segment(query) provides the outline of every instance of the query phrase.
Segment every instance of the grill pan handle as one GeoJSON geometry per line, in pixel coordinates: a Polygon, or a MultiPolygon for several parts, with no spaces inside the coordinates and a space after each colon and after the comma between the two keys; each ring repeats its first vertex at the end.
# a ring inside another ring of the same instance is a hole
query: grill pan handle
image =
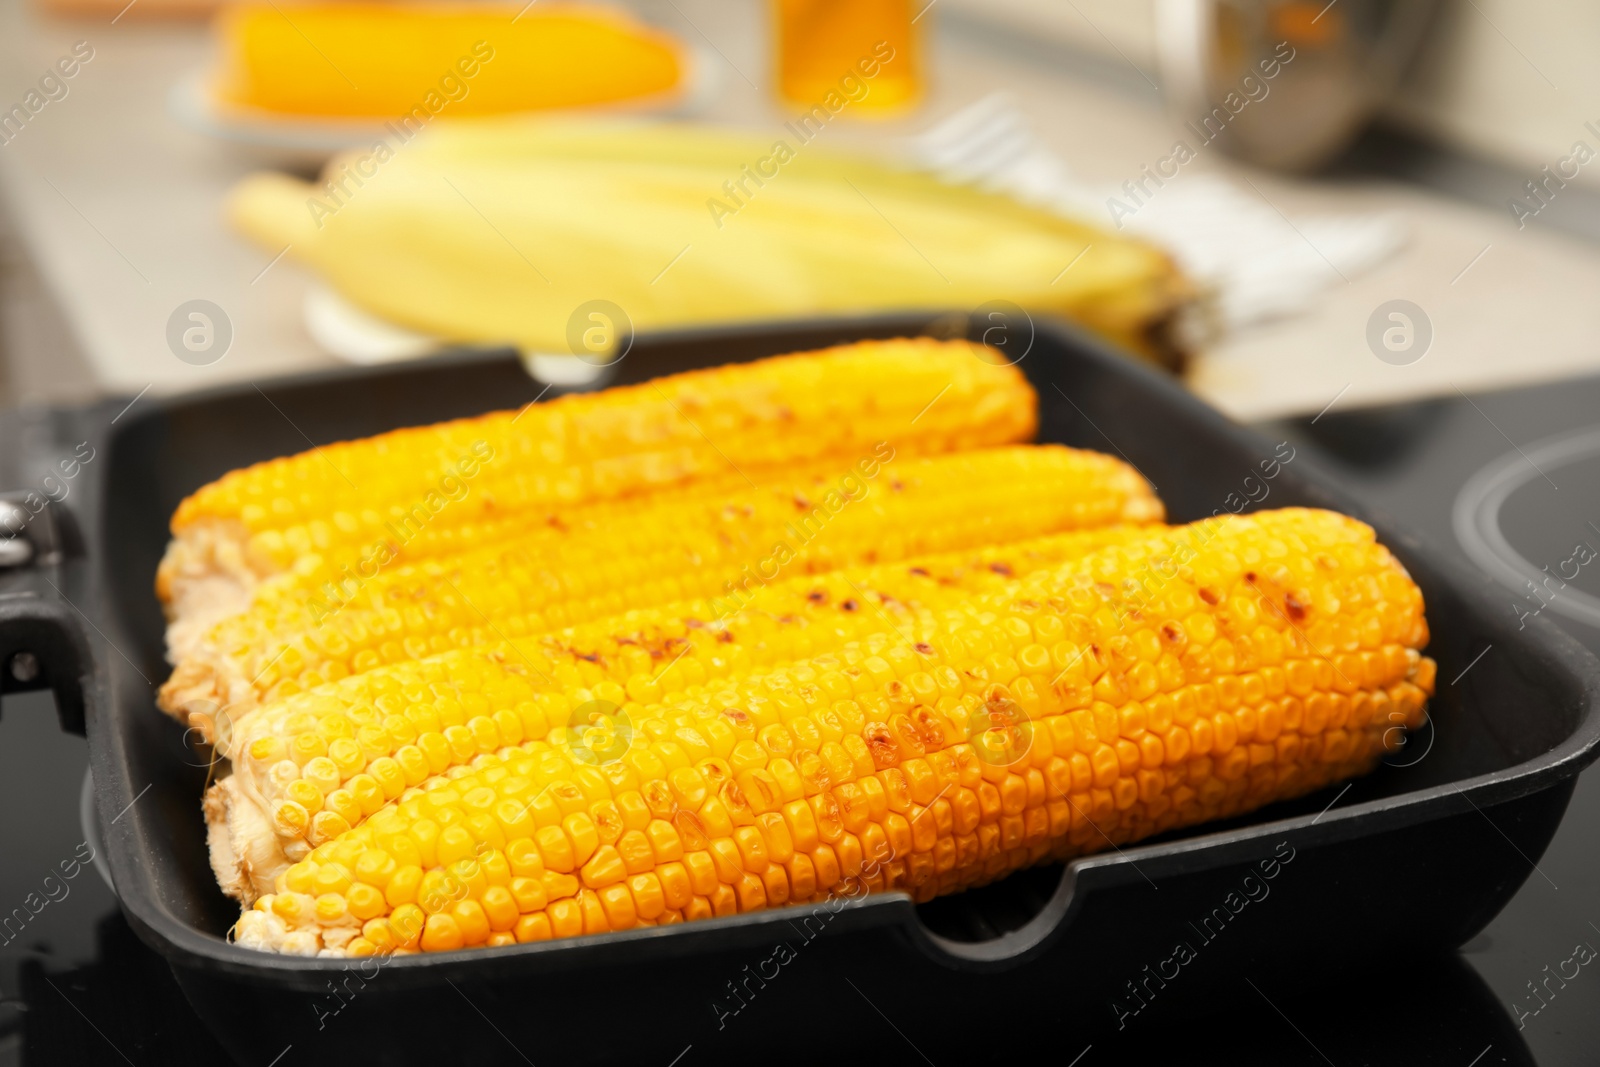
{"type": "Polygon", "coordinates": [[[0,693],[52,690],[63,731],[85,736],[84,693],[93,669],[83,618],[69,599],[66,561],[82,554],[82,540],[70,513],[60,501],[42,503],[37,491],[0,493],[0,693]]]}

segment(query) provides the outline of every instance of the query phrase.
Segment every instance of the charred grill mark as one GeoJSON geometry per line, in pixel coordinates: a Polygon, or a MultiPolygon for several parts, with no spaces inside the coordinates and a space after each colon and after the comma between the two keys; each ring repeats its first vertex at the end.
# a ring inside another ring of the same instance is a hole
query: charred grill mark
{"type": "Polygon", "coordinates": [[[676,648],[689,644],[685,638],[671,637],[664,640],[656,647],[646,647],[652,659],[661,659],[666,657],[670,654],[675,654],[676,648]]]}

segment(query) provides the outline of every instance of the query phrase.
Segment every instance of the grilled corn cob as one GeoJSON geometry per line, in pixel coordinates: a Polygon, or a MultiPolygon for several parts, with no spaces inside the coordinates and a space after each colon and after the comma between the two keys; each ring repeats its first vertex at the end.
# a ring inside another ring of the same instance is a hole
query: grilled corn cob
{"type": "MultiPolygon", "coordinates": [[[[168,659],[177,665],[220,640],[263,640],[263,632],[238,630],[220,638],[215,629],[246,616],[269,614],[287,626],[291,615],[307,628],[351,600],[370,601],[367,583],[380,575],[390,580],[403,568],[429,561],[518,546],[529,550],[568,539],[575,526],[584,525],[594,537],[605,528],[635,529],[641,517],[673,500],[728,498],[751,485],[744,474],[730,470],[726,475],[711,473],[684,483],[610,500],[559,503],[454,523],[411,524],[386,531],[390,536],[352,557],[357,545],[347,540],[296,558],[289,569],[257,579],[244,602],[219,622],[204,612],[175,613],[167,629],[168,659]]],[[[828,460],[823,466],[836,470],[839,460],[828,460]]]]}
{"type": "Polygon", "coordinates": [[[225,719],[215,749],[233,762],[234,776],[215,787],[215,821],[229,823],[215,859],[220,879],[229,893],[249,901],[271,889],[276,875],[313,845],[335,836],[377,803],[428,777],[453,770],[481,754],[545,734],[549,725],[570,720],[570,693],[615,702],[664,697],[720,678],[803,659],[854,638],[915,626],[927,604],[945,602],[957,592],[976,592],[1107,546],[1152,536],[1159,527],[1116,526],[773,583],[756,591],[633,611],[613,619],[472,649],[390,666],[272,704],[254,716],[225,719]],[[450,693],[431,710],[408,700],[418,688],[435,696],[450,693]]]}
{"type": "Polygon", "coordinates": [[[259,600],[250,611],[220,624],[182,659],[160,696],[165,709],[206,731],[211,710],[227,705],[236,717],[263,700],[300,691],[387,663],[548,630],[641,607],[761,585],[781,573],[802,574],[1021,539],[1059,530],[1160,520],[1162,507],[1137,471],[1112,457],[1055,446],[1019,446],[900,461],[883,445],[870,467],[789,477],[771,489],[709,494],[689,490],[624,505],[599,505],[562,514],[556,528],[540,521],[537,535],[465,554],[396,567],[357,587],[343,607],[322,588],[259,600]]]}
{"type": "Polygon", "coordinates": [[[171,520],[174,537],[157,575],[157,590],[177,626],[203,627],[243,609],[259,581],[312,554],[336,557],[341,564],[408,554],[419,529],[453,527],[523,510],[617,497],[732,471],[733,463],[752,476],[765,467],[835,456],[848,465],[886,440],[905,457],[1025,440],[1036,425],[1035,394],[1020,373],[965,342],[906,339],[852,345],[667,377],[643,384],[568,396],[543,404],[326,446],[230,473],[184,500],[171,520]]]}
{"type": "Polygon", "coordinates": [[[370,813],[287,869],[235,926],[238,943],[290,953],[348,955],[500,945],[724,915],[860,891],[904,890],[919,900],[990,881],[1014,869],[1241,812],[1370,770],[1398,727],[1418,726],[1434,681],[1420,591],[1365,524],[1328,512],[1296,509],[1212,520],[1113,547],[929,611],[907,634],[888,628],[797,664],[717,680],[666,699],[628,694],[613,713],[561,725],[381,798],[370,813]]]}

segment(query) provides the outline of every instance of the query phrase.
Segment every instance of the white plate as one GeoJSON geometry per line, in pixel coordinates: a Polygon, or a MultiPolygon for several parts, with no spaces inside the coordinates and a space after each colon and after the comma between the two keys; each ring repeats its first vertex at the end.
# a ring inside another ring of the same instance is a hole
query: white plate
{"type": "Polygon", "coordinates": [[[318,346],[346,362],[367,365],[406,360],[429,354],[445,346],[446,342],[432,336],[415,332],[372,315],[354,305],[321,282],[313,282],[306,294],[302,310],[307,331],[318,346]]]}

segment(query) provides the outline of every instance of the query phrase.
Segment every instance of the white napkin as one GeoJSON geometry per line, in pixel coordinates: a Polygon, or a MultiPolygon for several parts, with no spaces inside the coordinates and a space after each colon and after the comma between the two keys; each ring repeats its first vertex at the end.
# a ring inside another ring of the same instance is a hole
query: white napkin
{"type": "Polygon", "coordinates": [[[1210,295],[1219,325],[1227,331],[1305,311],[1326,286],[1341,284],[1388,258],[1404,245],[1408,235],[1403,220],[1395,213],[1287,218],[1254,188],[1210,175],[1180,172],[1136,206],[1121,188],[1095,186],[1074,176],[1065,162],[1040,141],[1007,94],[994,94],[962,109],[910,141],[909,152],[915,164],[947,180],[977,185],[1081,221],[1117,229],[1108,201],[1114,197],[1137,210],[1120,216],[1121,229],[1167,249],[1190,277],[1210,295]]]}

